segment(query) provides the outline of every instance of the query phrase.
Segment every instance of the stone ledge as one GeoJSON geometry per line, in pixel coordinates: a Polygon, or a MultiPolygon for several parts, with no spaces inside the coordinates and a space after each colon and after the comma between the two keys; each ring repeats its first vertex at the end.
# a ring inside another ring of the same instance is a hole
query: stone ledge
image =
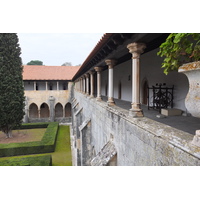
{"type": "Polygon", "coordinates": [[[79,114],[83,108],[82,106],[75,114],[75,116],[79,114]]]}
{"type": "Polygon", "coordinates": [[[91,161],[91,166],[106,166],[109,162],[117,153],[115,146],[112,141],[109,141],[101,150],[91,161]]]}
{"type": "MultiPolygon", "coordinates": [[[[129,114],[128,110],[121,108],[117,106],[109,107],[106,102],[102,101],[101,102],[93,101],[93,99],[89,99],[87,100],[92,102],[92,100],[95,105],[95,106],[99,106],[103,109],[105,109],[110,112],[115,114],[122,118],[128,122],[148,132],[148,133],[160,138],[167,142],[175,147],[176,147],[199,159],[200,159],[200,148],[191,144],[191,142],[193,139],[193,135],[190,134],[167,125],[160,122],[155,121],[146,117],[138,118],[134,118],[129,116],[129,114]]],[[[78,93],[79,98],[82,98],[82,94],[78,93]]]]}
{"type": "Polygon", "coordinates": [[[79,131],[82,131],[88,124],[91,120],[92,119],[86,119],[79,127],[79,131]]]}

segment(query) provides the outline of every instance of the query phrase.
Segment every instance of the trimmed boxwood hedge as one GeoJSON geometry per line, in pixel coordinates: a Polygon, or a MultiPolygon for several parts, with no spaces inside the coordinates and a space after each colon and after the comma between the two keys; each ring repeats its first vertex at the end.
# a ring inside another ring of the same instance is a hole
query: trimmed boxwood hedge
{"type": "Polygon", "coordinates": [[[0,161],[0,166],[52,166],[52,159],[51,155],[40,155],[36,156],[25,156],[18,158],[13,157],[5,160],[0,161]]]}
{"type": "Polygon", "coordinates": [[[45,133],[41,141],[28,142],[18,143],[0,144],[0,157],[4,157],[20,155],[37,154],[43,153],[47,153],[54,152],[55,148],[56,139],[59,125],[58,122],[52,122],[52,123],[36,123],[35,125],[33,124],[27,125],[29,124],[21,125],[27,128],[28,126],[31,130],[31,128],[37,128],[44,128],[44,126],[47,126],[45,133]],[[42,126],[42,124],[43,124],[43,127],[42,126]]]}
{"type": "Polygon", "coordinates": [[[38,123],[23,123],[20,127],[20,128],[15,127],[13,130],[22,129],[28,129],[43,128],[47,128],[49,124],[49,122],[40,123],[42,122],[38,123]]]}

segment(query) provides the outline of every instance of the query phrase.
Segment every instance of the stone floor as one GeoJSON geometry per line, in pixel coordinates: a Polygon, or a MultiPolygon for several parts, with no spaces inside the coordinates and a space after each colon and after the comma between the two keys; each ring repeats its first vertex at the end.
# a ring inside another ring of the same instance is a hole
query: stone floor
{"type": "MultiPolygon", "coordinates": [[[[160,114],[159,113],[157,110],[153,110],[153,109],[148,110],[148,107],[144,105],[142,105],[144,116],[151,119],[162,123],[178,129],[189,133],[194,135],[196,130],[200,130],[200,118],[197,118],[189,116],[168,116],[164,118],[161,118],[155,117],[160,114]]],[[[115,99],[115,105],[124,109],[129,110],[131,107],[131,102],[115,99]]],[[[107,101],[107,97],[102,97],[103,101],[107,101]]]]}

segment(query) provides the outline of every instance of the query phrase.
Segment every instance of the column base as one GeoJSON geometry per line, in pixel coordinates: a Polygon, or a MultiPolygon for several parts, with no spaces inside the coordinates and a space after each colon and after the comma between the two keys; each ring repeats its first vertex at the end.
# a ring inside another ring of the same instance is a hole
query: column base
{"type": "Polygon", "coordinates": [[[96,97],[97,102],[98,101],[102,101],[102,98],[100,97],[96,97]]]}
{"type": "Polygon", "coordinates": [[[114,98],[108,98],[107,104],[110,106],[114,106],[115,104],[114,100],[112,99],[114,98]]]}
{"type": "Polygon", "coordinates": [[[140,109],[132,109],[132,107],[129,111],[129,116],[137,118],[138,117],[144,117],[143,111],[140,109]]]}

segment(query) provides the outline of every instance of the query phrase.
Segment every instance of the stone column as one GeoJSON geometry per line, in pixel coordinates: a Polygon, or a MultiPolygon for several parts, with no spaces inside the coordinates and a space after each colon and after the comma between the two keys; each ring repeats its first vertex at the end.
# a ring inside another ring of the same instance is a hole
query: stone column
{"type": "Polygon", "coordinates": [[[41,116],[40,113],[41,115],[41,110],[39,108],[38,111],[38,117],[40,120],[41,116]]]}
{"type": "Polygon", "coordinates": [[[89,73],[85,74],[86,80],[86,95],[90,96],[89,95],[89,74],[87,74],[89,73]]]}
{"type": "Polygon", "coordinates": [[[48,82],[46,82],[46,90],[48,90],[48,82]]]}
{"type": "Polygon", "coordinates": [[[107,59],[106,61],[105,59],[105,62],[108,66],[108,75],[109,73],[108,78],[108,102],[107,100],[108,105],[113,106],[111,105],[115,105],[114,98],[114,94],[113,79],[113,70],[115,63],[116,65],[116,60],[107,59]]]}
{"type": "Polygon", "coordinates": [[[90,90],[91,88],[90,93],[90,97],[92,97],[93,99],[94,95],[94,78],[93,74],[94,76],[94,71],[92,70],[89,72],[90,76],[90,90]]]}
{"type": "Polygon", "coordinates": [[[57,90],[59,90],[59,81],[57,81],[57,90]]]}
{"type": "Polygon", "coordinates": [[[134,117],[143,117],[143,113],[140,107],[140,64],[139,62],[140,54],[143,53],[146,46],[144,43],[131,43],[127,45],[127,47],[132,55],[132,107],[130,110],[130,115],[134,117]]]}
{"type": "Polygon", "coordinates": [[[54,106],[55,102],[55,98],[52,96],[50,96],[49,99],[49,103],[50,107],[49,105],[50,113],[50,121],[53,122],[54,122],[55,117],[54,106]]]}
{"type": "Polygon", "coordinates": [[[36,81],[34,81],[34,91],[36,91],[36,81]]]}
{"type": "Polygon", "coordinates": [[[79,92],[81,92],[81,79],[79,77],[78,88],[79,92]]]}
{"type": "Polygon", "coordinates": [[[102,101],[101,96],[101,74],[102,68],[100,67],[96,67],[94,68],[97,73],[97,96],[96,100],[100,101],[101,99],[102,101]]]}
{"type": "Polygon", "coordinates": [[[84,93],[84,84],[83,77],[81,77],[81,86],[82,90],[81,88],[82,93],[84,93]]]}
{"type": "Polygon", "coordinates": [[[86,88],[85,85],[86,87],[85,80],[85,76],[83,76],[83,91],[84,95],[86,92],[86,88]]]}
{"type": "Polygon", "coordinates": [[[80,78],[79,82],[80,80],[80,92],[82,92],[82,79],[80,78]]]}

